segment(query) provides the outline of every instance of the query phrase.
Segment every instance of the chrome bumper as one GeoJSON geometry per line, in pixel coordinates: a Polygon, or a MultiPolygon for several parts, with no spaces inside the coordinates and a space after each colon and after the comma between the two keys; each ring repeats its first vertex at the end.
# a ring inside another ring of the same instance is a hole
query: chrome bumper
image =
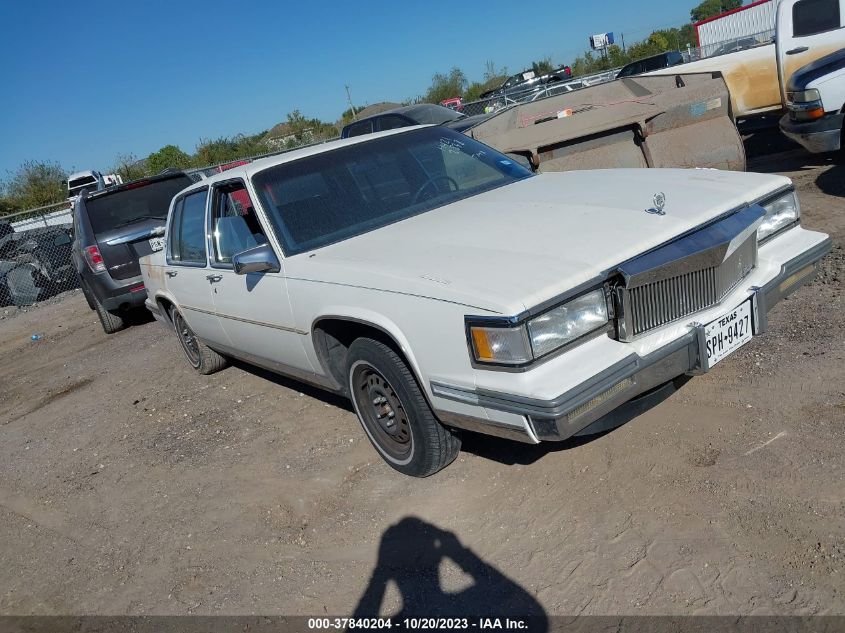
{"type": "MultiPolygon", "coordinates": [[[[484,408],[523,416],[527,419],[530,432],[494,424],[489,419],[440,411],[435,412],[442,421],[451,426],[527,442],[564,440],[582,431],[618,407],[642,394],[683,375],[696,375],[706,372],[704,325],[695,324],[684,336],[645,356],[633,354],[554,399],[542,400],[489,391],[469,390],[433,382],[431,388],[434,396],[484,408]]],[[[767,331],[767,312],[779,301],[816,276],[819,261],[831,248],[830,238],[782,266],[779,274],[764,286],[751,288],[754,336],[767,331]]]]}

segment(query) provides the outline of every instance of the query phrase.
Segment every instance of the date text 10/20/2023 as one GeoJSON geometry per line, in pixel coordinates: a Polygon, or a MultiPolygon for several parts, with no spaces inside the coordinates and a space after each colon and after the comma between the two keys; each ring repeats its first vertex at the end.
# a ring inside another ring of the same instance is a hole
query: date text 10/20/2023
{"type": "Polygon", "coordinates": [[[399,619],[387,618],[308,618],[308,629],[313,630],[382,630],[396,628],[402,630],[442,630],[446,629],[459,630],[530,630],[530,624],[527,619],[495,618],[431,618],[420,617],[399,619]]]}

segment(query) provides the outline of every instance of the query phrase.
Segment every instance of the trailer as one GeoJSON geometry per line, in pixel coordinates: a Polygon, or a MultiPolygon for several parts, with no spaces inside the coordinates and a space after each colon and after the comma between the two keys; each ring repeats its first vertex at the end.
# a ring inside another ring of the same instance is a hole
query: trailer
{"type": "Polygon", "coordinates": [[[514,106],[464,132],[504,153],[526,157],[539,172],[622,167],[691,167],[745,170],[745,150],[730,111],[730,97],[726,83],[719,73],[682,74],[678,70],[671,76],[644,76],[628,77],[589,88],[514,106]]]}

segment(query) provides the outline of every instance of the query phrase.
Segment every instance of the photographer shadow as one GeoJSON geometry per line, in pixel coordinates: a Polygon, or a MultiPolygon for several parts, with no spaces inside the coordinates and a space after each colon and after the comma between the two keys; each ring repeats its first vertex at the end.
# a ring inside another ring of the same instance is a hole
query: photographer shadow
{"type": "Polygon", "coordinates": [[[395,621],[407,618],[491,618],[530,619],[532,631],[548,631],[548,623],[545,612],[537,600],[519,585],[479,558],[475,553],[460,542],[454,533],[441,529],[416,517],[406,517],[385,531],[382,537],[376,567],[354,613],[355,618],[379,617],[389,582],[393,582],[401,595],[402,606],[400,612],[391,616],[395,621]],[[441,580],[441,565],[447,558],[472,580],[472,585],[456,592],[443,591],[441,580]]]}

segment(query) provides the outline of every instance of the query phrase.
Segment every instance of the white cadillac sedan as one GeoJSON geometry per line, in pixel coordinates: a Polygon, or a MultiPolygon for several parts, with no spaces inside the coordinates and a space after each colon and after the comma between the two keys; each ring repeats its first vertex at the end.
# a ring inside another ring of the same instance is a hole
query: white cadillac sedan
{"type": "Polygon", "coordinates": [[[462,428],[532,443],[559,440],[601,428],[607,414],[626,402],[682,376],[706,372],[765,329],[771,306],[814,276],[818,260],[831,248],[828,236],[800,227],[800,205],[789,179],[777,176],[707,170],[628,169],[534,174],[492,148],[443,127],[425,126],[337,141],[253,162],[192,185],[173,198],[166,229],[166,248],[141,260],[150,311],[174,330],[189,361],[200,373],[212,373],[232,356],[350,397],[367,437],[388,464],[407,475],[427,476],[445,467],[458,455],[462,428]]]}

